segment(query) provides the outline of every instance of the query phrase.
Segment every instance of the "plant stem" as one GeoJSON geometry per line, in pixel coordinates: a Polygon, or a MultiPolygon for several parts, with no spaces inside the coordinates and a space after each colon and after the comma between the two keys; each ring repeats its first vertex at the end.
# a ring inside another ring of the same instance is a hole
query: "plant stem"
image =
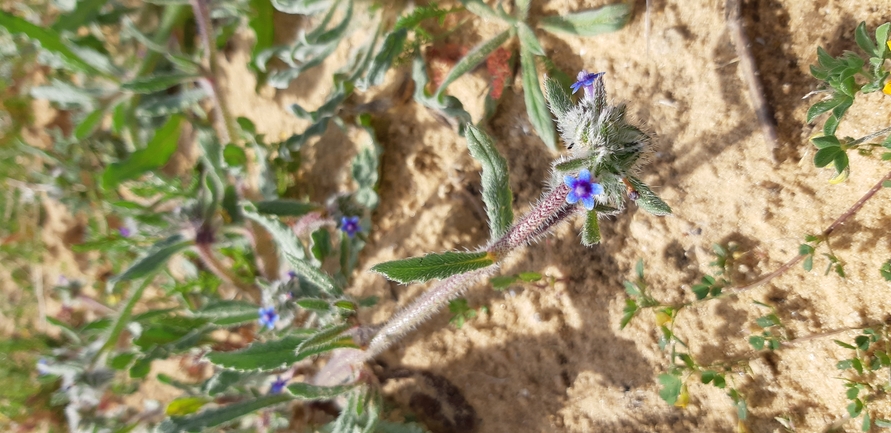
{"type": "Polygon", "coordinates": [[[231,114],[228,109],[227,95],[219,89],[218,78],[221,74],[217,59],[217,55],[213,41],[213,29],[208,6],[205,0],[189,0],[197,23],[201,41],[208,59],[209,71],[203,79],[199,79],[199,85],[205,89],[211,96],[214,102],[214,115],[216,119],[216,128],[219,139],[223,145],[231,143],[234,138],[238,136],[231,114]]]}
{"type": "Polygon", "coordinates": [[[225,282],[235,286],[248,296],[254,302],[260,302],[261,298],[261,294],[259,288],[249,283],[244,281],[232,272],[230,268],[221,263],[214,255],[209,244],[197,243],[195,248],[206,267],[225,282]]]}
{"type": "Polygon", "coordinates": [[[858,139],[848,143],[848,146],[855,146],[868,141],[871,141],[872,139],[891,134],[891,126],[867,135],[858,139]]]}
{"type": "Polygon", "coordinates": [[[498,240],[489,247],[487,251],[501,257],[520,246],[525,245],[531,240],[542,234],[542,230],[551,227],[553,224],[545,224],[566,207],[566,197],[570,191],[569,187],[561,183],[547,195],[528,213],[515,224],[498,240]]]}
{"type": "MultiPolygon", "coordinates": [[[[820,236],[825,239],[833,232],[859,211],[865,204],[870,199],[880,190],[883,188],[883,183],[891,179],[891,171],[884,176],[851,207],[822,232],[820,236]]],[[[741,287],[728,289],[725,293],[732,294],[738,294],[760,286],[781,275],[806,257],[806,255],[796,255],[776,270],[752,283],[741,287]]]]}

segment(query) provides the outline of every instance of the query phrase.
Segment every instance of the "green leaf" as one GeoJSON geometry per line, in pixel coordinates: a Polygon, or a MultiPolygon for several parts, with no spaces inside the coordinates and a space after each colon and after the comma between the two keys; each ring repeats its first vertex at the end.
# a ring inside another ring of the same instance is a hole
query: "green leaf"
{"type": "Polygon", "coordinates": [[[850,98],[847,96],[836,92],[830,99],[825,100],[815,103],[808,109],[807,116],[807,123],[811,123],[818,116],[835,108],[850,98]]]}
{"type": "Polygon", "coordinates": [[[136,110],[136,116],[141,117],[151,117],[162,116],[183,111],[192,106],[196,105],[210,95],[202,88],[195,88],[182,91],[174,95],[158,94],[154,94],[149,97],[145,97],[141,100],[139,105],[136,110]]]}
{"type": "Polygon", "coordinates": [[[586,212],[586,218],[582,236],[582,243],[586,246],[592,246],[601,242],[601,235],[598,222],[598,216],[596,210],[586,212]]]}
{"type": "Polygon", "coordinates": [[[763,349],[765,344],[765,338],[761,336],[757,336],[753,335],[754,336],[750,336],[749,341],[748,339],[750,345],[757,351],[763,349]]]}
{"type": "MultiPolygon", "coordinates": [[[[210,352],[206,356],[210,362],[220,367],[233,370],[252,371],[266,371],[287,368],[299,360],[296,349],[301,343],[305,342],[308,337],[303,335],[290,335],[278,340],[259,342],[255,342],[246,348],[237,351],[227,352],[210,352]]],[[[258,317],[256,311],[254,316],[258,317]]]]}
{"type": "Polygon", "coordinates": [[[181,234],[176,234],[154,244],[147,254],[133,263],[130,267],[121,274],[112,278],[109,282],[116,283],[122,281],[129,281],[145,277],[159,270],[172,256],[193,243],[191,240],[186,240],[181,234]]]}
{"type": "Polygon", "coordinates": [[[253,373],[244,373],[231,370],[227,370],[223,369],[216,373],[203,384],[201,389],[209,395],[214,396],[230,390],[232,386],[241,381],[245,376],[249,377],[253,376],[253,373]]]}
{"type": "Polygon", "coordinates": [[[379,197],[377,193],[377,188],[380,175],[379,173],[380,161],[382,150],[376,139],[374,130],[371,125],[370,115],[364,114],[359,116],[358,122],[365,131],[369,138],[369,145],[361,149],[357,154],[352,163],[351,170],[351,174],[359,187],[354,196],[356,201],[370,210],[374,210],[379,203],[379,197]]]}
{"type": "Polygon", "coordinates": [[[278,394],[268,395],[206,410],[196,414],[183,417],[172,417],[161,423],[158,427],[158,431],[163,433],[196,432],[204,431],[209,428],[217,426],[262,409],[273,406],[292,400],[293,398],[288,392],[278,394]]]}
{"type": "Polygon", "coordinates": [[[521,65],[524,96],[527,112],[530,122],[540,137],[550,150],[556,150],[556,133],[551,116],[544,98],[539,82],[534,55],[527,46],[521,44],[521,65]]]}
{"type": "Polygon", "coordinates": [[[224,160],[228,166],[233,167],[239,167],[244,166],[247,161],[247,156],[243,148],[237,145],[232,144],[228,144],[224,147],[222,155],[224,160]]]}
{"type": "Polygon", "coordinates": [[[510,36],[510,30],[506,30],[475,47],[456,63],[452,69],[446,76],[434,94],[434,98],[439,98],[450,84],[462,75],[472,70],[486,59],[491,53],[505,42],[510,36]]]}
{"type": "Polygon", "coordinates": [[[144,77],[140,77],[120,85],[122,89],[142,94],[152,93],[162,91],[185,82],[195,80],[198,76],[190,74],[172,73],[174,74],[161,74],[144,77]]]}
{"type": "Polygon", "coordinates": [[[315,231],[310,235],[313,242],[311,249],[314,257],[320,261],[324,261],[325,258],[331,255],[332,250],[330,238],[330,233],[324,228],[315,231]]]}
{"type": "Polygon", "coordinates": [[[503,236],[513,223],[514,216],[512,210],[513,195],[509,183],[509,173],[506,159],[500,154],[491,138],[483,131],[468,123],[465,134],[470,154],[482,165],[482,193],[490,228],[490,239],[494,241],[503,236]]]}
{"type": "Polygon", "coordinates": [[[779,325],[780,324],[779,319],[775,314],[769,314],[756,319],[756,323],[759,327],[763,328],[767,328],[779,325]]]}
{"type": "Polygon", "coordinates": [[[317,204],[296,201],[288,199],[279,199],[277,200],[271,200],[256,202],[255,205],[258,213],[280,216],[298,217],[320,208],[317,204]]]}
{"type": "Polygon", "coordinates": [[[107,2],[107,0],[83,0],[77,2],[76,8],[71,12],[64,15],[60,16],[52,26],[52,29],[57,32],[70,31],[74,31],[94,20],[99,14],[101,9],[107,2]]]}
{"type": "Polygon", "coordinates": [[[500,291],[505,289],[511,285],[519,280],[519,276],[510,275],[506,276],[501,276],[493,277],[489,280],[495,290],[499,290],[500,291]]]}
{"type": "Polygon", "coordinates": [[[389,33],[385,38],[379,50],[372,60],[365,78],[356,85],[361,90],[382,84],[386,74],[395,60],[403,50],[404,44],[407,38],[407,29],[401,29],[389,33]]]}
{"type": "MultiPolygon", "coordinates": [[[[553,78],[549,77],[544,80],[545,94],[549,104],[550,111],[558,118],[562,117],[572,109],[572,103],[570,97],[566,90],[560,82],[553,78]]],[[[579,160],[583,163],[587,162],[587,160],[579,160]]],[[[564,169],[559,170],[564,171],[564,169]]]]}
{"type": "Polygon", "coordinates": [[[679,376],[671,374],[660,374],[657,379],[662,386],[662,388],[659,392],[660,397],[668,404],[671,405],[675,404],[681,392],[682,382],[679,376]]]}
{"type": "Polygon", "coordinates": [[[528,282],[536,282],[542,280],[542,274],[535,272],[520,272],[517,276],[521,281],[528,282]]]}
{"type": "Polygon", "coordinates": [[[820,168],[824,167],[835,160],[836,157],[840,154],[846,153],[839,147],[826,147],[828,148],[819,149],[815,154],[814,159],[814,163],[816,167],[820,168]]]}
{"type": "Polygon", "coordinates": [[[811,140],[817,149],[822,149],[832,147],[840,147],[841,144],[837,137],[833,135],[828,135],[824,136],[816,137],[811,140]]]}
{"type": "Polygon", "coordinates": [[[635,300],[631,299],[625,299],[625,306],[623,310],[623,317],[620,323],[620,329],[624,329],[627,325],[633,318],[639,310],[639,308],[635,300]]]}
{"type": "Polygon", "coordinates": [[[194,397],[180,397],[170,402],[167,407],[165,413],[169,416],[181,416],[195,413],[212,400],[205,397],[198,396],[194,397]]]}
{"type": "Polygon", "coordinates": [[[332,2],[331,0],[272,0],[272,5],[280,12],[291,14],[312,15],[324,11],[330,7],[332,2]]]}
{"type": "Polygon", "coordinates": [[[539,27],[550,32],[568,34],[588,37],[619,30],[629,21],[631,14],[631,3],[616,3],[596,9],[579,12],[561,16],[550,16],[542,18],[538,23],[539,27]]]}
{"type": "Polygon", "coordinates": [[[251,65],[259,71],[259,69],[256,65],[256,60],[259,53],[273,46],[274,42],[274,22],[273,24],[274,9],[270,1],[264,0],[250,0],[250,6],[251,14],[248,22],[249,26],[255,33],[255,43],[251,53],[251,65]]]}
{"type": "Polygon", "coordinates": [[[439,279],[488,267],[494,264],[493,258],[486,252],[446,252],[441,254],[433,253],[424,256],[382,263],[374,266],[371,270],[379,273],[391,280],[405,284],[413,282],[422,282],[434,279],[439,279]]]}
{"type": "Polygon", "coordinates": [[[76,53],[76,46],[52,29],[36,25],[2,11],[0,11],[0,25],[13,34],[23,34],[39,42],[42,48],[59,56],[64,60],[67,66],[75,70],[91,74],[102,75],[107,77],[108,73],[97,69],[76,53]]]}
{"type": "Polygon", "coordinates": [[[503,17],[497,13],[490,7],[480,0],[459,0],[464,6],[467,10],[482,18],[487,19],[494,19],[503,20],[503,17]]]}
{"type": "Polygon", "coordinates": [[[849,164],[849,160],[847,156],[846,152],[842,151],[842,152],[838,153],[833,160],[834,166],[838,173],[842,173],[847,168],[849,164]]]}
{"type": "Polygon", "coordinates": [[[627,179],[631,183],[633,188],[639,193],[639,198],[636,202],[640,208],[654,215],[659,216],[669,215],[673,212],[668,205],[652,192],[650,188],[637,178],[628,175],[627,179]]]}
{"type": "Polygon", "coordinates": [[[869,35],[866,30],[865,22],[861,21],[855,30],[855,40],[858,46],[864,51],[871,56],[878,57],[878,52],[877,47],[873,44],[871,39],[869,35]]]}
{"type": "Polygon", "coordinates": [[[110,191],[123,181],[134,179],[149,171],[159,168],[164,165],[176,150],[181,132],[183,120],[183,116],[175,115],[170,118],[155,134],[144,149],[133,152],[126,160],[110,164],[102,175],[103,188],[110,191]]]}
{"type": "Polygon", "coordinates": [[[304,298],[304,299],[295,300],[295,304],[304,309],[308,310],[325,312],[331,310],[331,304],[327,301],[322,299],[312,298],[304,298]]]}
{"type": "Polygon", "coordinates": [[[863,409],[863,404],[860,399],[856,399],[848,405],[847,409],[851,417],[855,418],[859,416],[863,409]]]}
{"type": "Polygon", "coordinates": [[[306,383],[295,383],[287,386],[288,391],[300,400],[330,400],[337,396],[348,392],[356,387],[354,384],[329,387],[311,385],[306,383]]]}
{"type": "Polygon", "coordinates": [[[280,221],[260,214],[251,203],[242,203],[242,212],[244,216],[258,223],[266,229],[272,236],[282,253],[296,273],[300,276],[302,280],[333,296],[338,296],[342,294],[342,288],[326,273],[303,260],[305,256],[302,245],[294,232],[280,221]]]}
{"type": "MultiPolygon", "coordinates": [[[[885,58],[885,54],[888,49],[887,43],[889,35],[889,31],[891,31],[891,23],[887,22],[877,27],[875,34],[876,36],[877,48],[876,57],[883,59],[885,58]]],[[[876,421],[877,425],[878,425],[878,420],[876,421]]]]}
{"type": "Polygon", "coordinates": [[[886,428],[891,428],[891,420],[889,420],[880,418],[875,420],[875,424],[877,427],[886,428]]]}
{"type": "Polygon", "coordinates": [[[82,140],[92,134],[103,120],[105,113],[105,107],[96,110],[91,113],[78,124],[73,133],[75,140],[82,140]]]}
{"type": "Polygon", "coordinates": [[[192,314],[196,317],[208,319],[212,323],[219,326],[232,326],[258,321],[258,306],[247,302],[231,300],[219,300],[208,304],[192,314]]]}
{"type": "Polygon", "coordinates": [[[812,271],[813,265],[813,255],[808,255],[810,256],[806,257],[803,263],[803,269],[808,272],[812,271]]]}

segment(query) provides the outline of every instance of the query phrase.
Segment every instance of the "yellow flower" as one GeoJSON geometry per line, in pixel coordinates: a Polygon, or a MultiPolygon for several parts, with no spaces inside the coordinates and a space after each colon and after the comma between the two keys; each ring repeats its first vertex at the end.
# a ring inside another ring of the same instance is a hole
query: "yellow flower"
{"type": "Polygon", "coordinates": [[[885,84],[883,88],[883,93],[885,93],[887,95],[891,95],[891,80],[888,80],[885,84]]]}

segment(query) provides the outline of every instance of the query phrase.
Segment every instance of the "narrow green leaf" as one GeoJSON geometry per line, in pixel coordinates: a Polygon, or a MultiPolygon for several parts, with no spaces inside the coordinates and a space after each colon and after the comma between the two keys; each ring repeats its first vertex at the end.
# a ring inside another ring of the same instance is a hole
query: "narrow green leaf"
{"type": "Polygon", "coordinates": [[[891,420],[889,420],[880,418],[875,420],[875,424],[877,427],[886,428],[891,428],[891,420]]]}
{"type": "Polygon", "coordinates": [[[209,96],[207,92],[201,88],[195,88],[182,91],[174,95],[158,94],[154,94],[149,97],[143,97],[136,110],[136,116],[141,117],[153,117],[166,115],[181,112],[197,104],[209,96]]]}
{"type": "Polygon", "coordinates": [[[322,299],[310,298],[295,300],[295,304],[304,309],[308,310],[325,312],[326,311],[330,311],[332,305],[327,301],[322,299]]]}
{"type": "Polygon", "coordinates": [[[492,139],[483,131],[468,123],[466,129],[465,136],[470,153],[482,165],[482,192],[490,227],[490,239],[495,240],[500,238],[510,227],[513,223],[514,217],[512,210],[513,195],[509,183],[509,173],[506,160],[498,151],[492,139]]]}
{"type": "Polygon", "coordinates": [[[249,26],[255,33],[255,43],[251,53],[251,65],[257,69],[256,60],[259,53],[273,46],[274,42],[274,25],[273,21],[274,9],[271,2],[266,0],[250,0],[250,6],[251,14],[248,22],[249,26]]]}
{"type": "Polygon", "coordinates": [[[162,91],[185,82],[195,80],[198,76],[189,74],[174,73],[172,74],[160,74],[137,78],[125,83],[121,84],[122,89],[142,94],[152,93],[162,91]]]}
{"type": "Polygon", "coordinates": [[[858,46],[864,51],[871,56],[878,56],[878,52],[877,47],[873,44],[871,39],[869,35],[866,30],[865,22],[861,21],[855,30],[855,40],[858,46]]]}
{"type": "Polygon", "coordinates": [[[332,251],[330,238],[330,234],[327,229],[323,228],[315,231],[310,235],[313,242],[311,247],[311,251],[316,259],[323,262],[325,258],[331,255],[332,251]]]}
{"type": "Polygon", "coordinates": [[[482,18],[487,19],[501,19],[503,18],[490,7],[480,0],[459,0],[464,6],[467,10],[482,18]]]}
{"type": "Polygon", "coordinates": [[[530,6],[531,0],[518,0],[515,2],[516,6],[516,15],[519,21],[525,21],[528,17],[530,6]]]}
{"type": "Polygon", "coordinates": [[[550,150],[556,150],[556,133],[550,113],[548,109],[539,83],[534,54],[529,47],[522,45],[520,50],[521,54],[521,65],[524,96],[527,114],[532,125],[540,137],[550,150]]]}
{"type": "Polygon", "coordinates": [[[510,30],[506,30],[475,47],[456,63],[452,69],[446,76],[434,94],[434,98],[439,98],[450,84],[462,75],[472,70],[487,58],[491,53],[505,42],[510,36],[510,30]]]}
{"type": "Polygon", "coordinates": [[[205,397],[197,396],[195,397],[180,397],[170,402],[167,407],[165,413],[169,416],[181,416],[194,413],[201,409],[202,407],[211,401],[211,400],[205,397]]]}
{"type": "Polygon", "coordinates": [[[355,385],[345,385],[329,387],[317,386],[304,383],[295,383],[287,386],[288,391],[300,400],[328,400],[345,393],[355,388],[355,385]]]}
{"type": "Polygon", "coordinates": [[[272,200],[256,202],[255,205],[258,212],[264,214],[281,216],[298,217],[320,208],[317,204],[286,199],[279,199],[277,200],[272,200]]]}
{"type": "Polygon", "coordinates": [[[258,317],[258,306],[247,302],[230,300],[219,300],[214,302],[209,303],[192,314],[198,318],[206,318],[212,323],[219,326],[226,326],[239,325],[257,321],[258,317]]]}
{"type": "Polygon", "coordinates": [[[183,121],[183,116],[175,115],[170,118],[155,134],[144,149],[133,152],[126,160],[110,164],[102,175],[103,188],[110,191],[123,181],[134,179],[149,171],[159,168],[164,165],[177,149],[183,121]]]}
{"type": "Polygon", "coordinates": [[[52,29],[57,32],[70,31],[74,31],[94,20],[99,13],[101,8],[107,3],[107,0],[83,0],[77,2],[76,8],[71,12],[64,15],[60,16],[52,26],[52,29]]]}
{"type": "MultiPolygon", "coordinates": [[[[889,35],[889,31],[891,31],[891,23],[887,22],[877,27],[875,34],[876,35],[877,49],[876,57],[884,59],[886,52],[889,48],[887,45],[889,35]]],[[[877,424],[878,426],[878,419],[877,424]]]]}
{"type": "Polygon", "coordinates": [[[846,152],[842,151],[835,155],[833,161],[835,168],[838,173],[842,173],[847,168],[849,164],[849,160],[846,152]]]}
{"type": "Polygon", "coordinates": [[[374,266],[371,270],[379,273],[391,280],[405,284],[413,282],[422,282],[434,279],[439,279],[488,267],[494,264],[492,257],[486,252],[467,253],[461,252],[446,252],[441,254],[433,253],[424,256],[382,263],[374,266]]]}
{"type": "Polygon", "coordinates": [[[210,362],[222,368],[247,371],[269,371],[288,367],[299,360],[295,351],[298,346],[306,340],[307,336],[290,335],[278,340],[259,342],[255,342],[246,348],[237,351],[227,352],[210,352],[206,356],[210,362]]]}
{"type": "Polygon", "coordinates": [[[559,163],[555,166],[556,170],[562,173],[570,172],[580,170],[578,169],[585,168],[590,163],[588,158],[580,158],[576,159],[573,159],[559,163]]]}
{"type": "Polygon", "coordinates": [[[272,0],[272,5],[280,12],[291,14],[312,15],[324,11],[332,6],[332,0],[272,0]]]}
{"type": "Polygon", "coordinates": [[[601,235],[598,222],[598,216],[596,211],[594,210],[586,212],[586,218],[582,238],[583,245],[590,246],[600,243],[601,239],[601,235]]]}
{"type": "Polygon", "coordinates": [[[379,205],[379,197],[377,191],[378,184],[380,176],[380,161],[382,150],[376,139],[374,130],[371,124],[370,116],[366,114],[359,116],[358,121],[367,134],[369,141],[368,145],[359,150],[352,162],[351,173],[359,188],[354,195],[356,201],[370,210],[374,210],[379,205]]]}
{"type": "Polygon", "coordinates": [[[361,81],[361,85],[357,86],[361,89],[365,89],[382,84],[386,74],[395,60],[403,50],[404,44],[407,38],[407,29],[401,29],[390,33],[386,36],[379,50],[372,60],[365,78],[361,81]]]}
{"type": "Polygon", "coordinates": [[[273,406],[292,400],[293,398],[288,392],[258,397],[253,399],[205,410],[197,414],[181,417],[172,417],[161,423],[158,427],[158,431],[164,433],[195,432],[200,432],[212,427],[217,426],[262,409],[273,406]]]}
{"type": "Polygon", "coordinates": [[[550,16],[542,18],[537,25],[541,28],[554,33],[561,33],[579,36],[593,36],[604,33],[612,32],[620,29],[629,21],[631,14],[631,3],[616,3],[596,9],[583,11],[562,16],[550,16]]]}
{"type": "Polygon", "coordinates": [[[654,194],[650,188],[637,178],[629,176],[627,178],[635,190],[639,193],[639,197],[636,202],[639,207],[652,214],[658,216],[670,215],[673,212],[667,204],[654,194]]]}
{"type": "Polygon", "coordinates": [[[518,31],[518,35],[521,45],[525,47],[533,54],[539,56],[544,56],[545,52],[534,33],[534,32],[526,23],[520,22],[517,27],[518,31]]]}
{"type": "Polygon", "coordinates": [[[521,281],[528,282],[536,282],[542,280],[542,274],[535,272],[520,272],[517,276],[521,281]]]}
{"type": "Polygon", "coordinates": [[[82,140],[92,134],[103,120],[105,113],[105,107],[96,110],[91,113],[78,124],[73,133],[75,140],[82,140]]]}
{"type": "Polygon", "coordinates": [[[174,255],[191,244],[192,240],[185,240],[182,235],[176,234],[156,243],[145,256],[137,260],[121,274],[112,278],[110,282],[114,283],[122,281],[126,281],[133,280],[145,277],[157,271],[174,255]]]}
{"type": "Polygon", "coordinates": [[[495,290],[504,290],[512,284],[518,281],[518,276],[510,275],[504,276],[491,277],[490,282],[495,290]]]}
{"type": "Polygon", "coordinates": [[[568,93],[560,82],[553,78],[549,77],[544,80],[545,95],[549,104],[550,111],[557,117],[560,118],[572,109],[572,103],[568,93]]]}
{"type": "Polygon", "coordinates": [[[57,32],[50,28],[38,26],[27,21],[4,12],[0,10],[0,26],[6,28],[10,33],[17,34],[23,34],[39,42],[42,48],[60,56],[70,68],[92,74],[107,76],[108,75],[97,69],[75,53],[74,46],[71,42],[59,35],[57,32]]]}

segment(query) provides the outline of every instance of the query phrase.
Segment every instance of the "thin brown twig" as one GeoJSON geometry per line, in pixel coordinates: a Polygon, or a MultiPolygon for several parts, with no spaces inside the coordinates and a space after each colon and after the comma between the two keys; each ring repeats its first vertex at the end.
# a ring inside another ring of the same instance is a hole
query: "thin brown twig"
{"type": "Polygon", "coordinates": [[[725,9],[727,26],[735,43],[736,50],[744,80],[749,90],[749,96],[761,127],[763,136],[768,146],[768,152],[773,162],[777,162],[775,152],[778,146],[778,141],[774,117],[764,95],[764,91],[757,68],[749,47],[749,42],[742,24],[741,11],[741,0],[726,0],[725,9]]]}
{"type": "MultiPolygon", "coordinates": [[[[867,201],[873,197],[878,191],[882,189],[885,182],[891,180],[891,171],[884,176],[869,190],[852,206],[821,233],[820,237],[825,238],[830,235],[863,207],[867,201]]],[[[726,293],[738,294],[760,286],[768,282],[774,278],[784,273],[797,263],[804,259],[807,255],[797,255],[773,272],[764,276],[752,283],[741,287],[728,289],[726,293]]]]}

